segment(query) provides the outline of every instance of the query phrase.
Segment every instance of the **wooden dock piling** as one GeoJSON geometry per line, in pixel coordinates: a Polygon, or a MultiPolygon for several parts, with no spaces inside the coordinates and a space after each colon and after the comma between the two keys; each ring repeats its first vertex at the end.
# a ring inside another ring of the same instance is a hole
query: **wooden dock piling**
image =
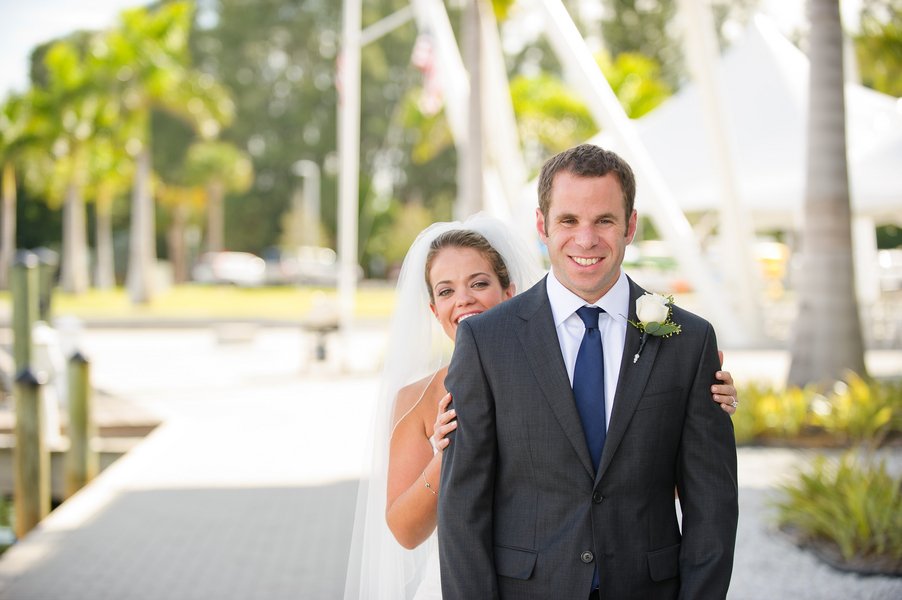
{"type": "Polygon", "coordinates": [[[10,278],[10,287],[12,294],[13,305],[14,359],[17,373],[32,362],[32,353],[31,332],[33,324],[39,318],[38,279],[38,257],[32,252],[25,250],[18,253],[11,269],[10,278]]]}
{"type": "Polygon", "coordinates": [[[27,365],[19,373],[15,382],[16,407],[15,488],[14,499],[16,522],[16,537],[21,538],[39,523],[50,511],[50,454],[43,436],[41,388],[46,379],[46,373],[33,373],[27,365]]]}
{"type": "Polygon", "coordinates": [[[99,465],[97,452],[92,448],[92,441],[96,436],[96,427],[91,414],[90,362],[79,350],[68,361],[69,408],[69,422],[67,432],[70,444],[66,457],[65,498],[70,497],[97,475],[99,465]]]}

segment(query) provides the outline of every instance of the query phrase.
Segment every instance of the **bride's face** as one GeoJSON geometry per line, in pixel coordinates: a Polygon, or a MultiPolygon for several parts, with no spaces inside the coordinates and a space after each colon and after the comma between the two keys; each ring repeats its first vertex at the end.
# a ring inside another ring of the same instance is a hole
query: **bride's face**
{"type": "Polygon", "coordinates": [[[498,278],[487,259],[479,251],[469,248],[446,248],[440,252],[434,261],[430,273],[430,281],[432,288],[434,303],[429,306],[439,320],[446,334],[454,341],[458,324],[468,317],[485,311],[514,295],[515,291],[513,283],[507,290],[502,288],[498,278]]]}

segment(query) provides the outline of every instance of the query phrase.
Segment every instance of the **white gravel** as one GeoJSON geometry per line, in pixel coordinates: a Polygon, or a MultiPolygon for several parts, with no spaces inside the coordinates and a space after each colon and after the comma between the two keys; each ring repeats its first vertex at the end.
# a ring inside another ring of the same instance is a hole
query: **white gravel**
{"type": "MultiPolygon", "coordinates": [[[[822,562],[812,553],[801,550],[775,528],[766,499],[773,495],[776,486],[794,473],[796,467],[805,465],[812,456],[811,452],[786,449],[754,448],[739,448],[740,517],[733,575],[728,600],[902,600],[902,577],[863,576],[838,571],[822,562]]],[[[902,450],[896,449],[890,462],[897,469],[902,459],[902,450]]]]}

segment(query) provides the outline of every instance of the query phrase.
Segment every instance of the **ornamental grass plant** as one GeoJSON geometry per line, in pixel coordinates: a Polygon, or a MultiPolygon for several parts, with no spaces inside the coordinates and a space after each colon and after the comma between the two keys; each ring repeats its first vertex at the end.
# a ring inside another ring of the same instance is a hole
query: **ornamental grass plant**
{"type": "Polygon", "coordinates": [[[895,476],[888,472],[885,459],[877,463],[871,453],[852,449],[839,458],[817,457],[806,471],[799,472],[798,481],[781,486],[779,497],[773,501],[777,521],[783,530],[793,535],[800,544],[811,548],[823,558],[836,566],[867,573],[889,573],[902,574],[902,476],[895,476]]]}
{"type": "Polygon", "coordinates": [[[733,418],[734,430],[738,444],[779,444],[809,446],[846,446],[857,444],[876,448],[888,438],[902,439],[902,381],[865,380],[850,372],[845,381],[838,382],[828,391],[821,393],[814,387],[781,389],[770,385],[755,383],[742,387],[739,392],[740,406],[733,418]]]}

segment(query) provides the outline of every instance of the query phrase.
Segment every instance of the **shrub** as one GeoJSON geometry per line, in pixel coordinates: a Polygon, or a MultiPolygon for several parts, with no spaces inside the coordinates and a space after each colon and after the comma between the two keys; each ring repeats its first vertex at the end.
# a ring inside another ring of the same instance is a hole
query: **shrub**
{"type": "Polygon", "coordinates": [[[814,386],[782,390],[770,385],[753,382],[739,390],[740,406],[733,419],[737,443],[772,440],[825,442],[824,435],[830,436],[825,443],[846,445],[850,443],[867,444],[877,448],[887,435],[902,434],[902,381],[866,381],[851,372],[845,382],[837,382],[831,391],[820,395],[814,386]]]}
{"type": "Polygon", "coordinates": [[[896,570],[902,569],[902,476],[894,477],[887,472],[885,460],[873,467],[870,457],[862,460],[859,451],[848,451],[841,459],[816,458],[807,472],[800,472],[798,482],[781,486],[781,497],[774,501],[779,525],[793,529],[806,541],[824,541],[836,545],[846,562],[858,559],[890,560],[896,570]]]}
{"type": "Polygon", "coordinates": [[[779,390],[770,385],[753,382],[739,391],[740,406],[733,418],[736,438],[738,443],[747,443],[757,439],[791,439],[799,437],[808,420],[809,406],[815,393],[812,387],[779,390]]]}
{"type": "Polygon", "coordinates": [[[890,398],[891,386],[875,382],[869,383],[853,373],[849,373],[847,382],[837,381],[832,391],[823,401],[819,397],[813,407],[813,424],[821,426],[839,442],[869,443],[875,447],[883,440],[892,425],[894,408],[890,398]]]}

